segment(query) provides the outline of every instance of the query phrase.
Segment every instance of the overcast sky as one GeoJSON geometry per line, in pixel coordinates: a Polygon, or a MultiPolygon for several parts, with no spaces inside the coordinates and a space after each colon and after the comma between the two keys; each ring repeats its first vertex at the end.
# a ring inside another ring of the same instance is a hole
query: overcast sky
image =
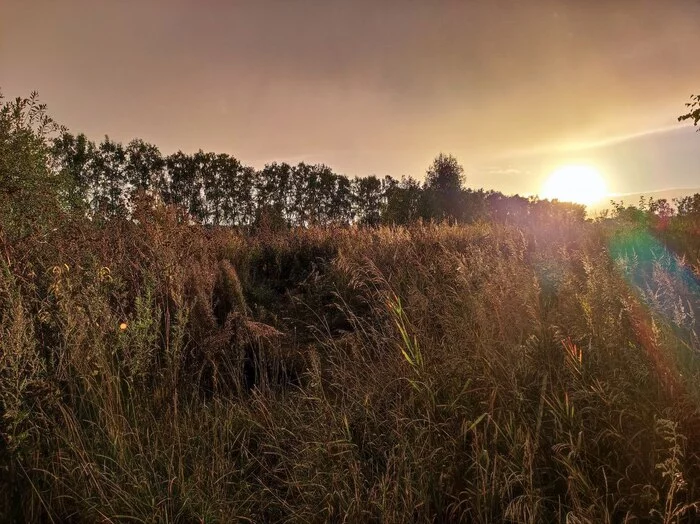
{"type": "Polygon", "coordinates": [[[141,0],[0,0],[0,88],[6,96],[25,95],[37,89],[54,117],[72,130],[99,140],[106,134],[123,142],[137,136],[157,144],[164,153],[202,149],[229,153],[256,167],[275,160],[322,162],[347,175],[410,175],[421,178],[432,158],[439,152],[453,153],[466,166],[469,185],[522,193],[536,192],[546,174],[559,164],[587,162],[602,170],[613,193],[700,186],[700,134],[675,122],[692,93],[700,92],[700,0],[474,2],[362,0],[211,1],[141,0]]]}

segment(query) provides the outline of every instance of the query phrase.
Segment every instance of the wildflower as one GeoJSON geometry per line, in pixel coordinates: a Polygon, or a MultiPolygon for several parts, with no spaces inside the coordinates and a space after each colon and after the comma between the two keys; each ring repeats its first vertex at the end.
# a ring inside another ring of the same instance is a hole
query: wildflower
{"type": "Polygon", "coordinates": [[[120,331],[121,329],[123,331],[127,329],[127,324],[123,322],[119,325],[120,331]]]}

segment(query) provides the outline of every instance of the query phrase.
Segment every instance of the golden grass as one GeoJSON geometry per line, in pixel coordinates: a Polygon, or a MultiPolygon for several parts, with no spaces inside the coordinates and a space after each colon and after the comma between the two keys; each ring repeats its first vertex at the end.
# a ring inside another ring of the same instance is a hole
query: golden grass
{"type": "Polygon", "coordinates": [[[157,210],[132,222],[114,220],[101,227],[80,221],[57,228],[49,242],[13,246],[0,265],[0,521],[147,522],[553,522],[691,521],[697,517],[700,440],[700,345],[692,316],[700,305],[694,284],[650,272],[635,257],[645,246],[610,247],[621,231],[604,224],[434,225],[364,229],[349,227],[303,229],[247,235],[228,229],[181,225],[165,211],[157,210]],[[672,297],[683,297],[686,317],[673,316],[672,297]]]}

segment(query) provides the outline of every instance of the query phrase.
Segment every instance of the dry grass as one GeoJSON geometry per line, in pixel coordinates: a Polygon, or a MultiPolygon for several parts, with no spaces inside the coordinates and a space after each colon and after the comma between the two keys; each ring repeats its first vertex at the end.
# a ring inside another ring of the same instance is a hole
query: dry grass
{"type": "Polygon", "coordinates": [[[165,209],[137,214],[138,223],[113,221],[101,227],[83,222],[63,224],[47,242],[11,246],[0,270],[0,520],[56,522],[553,522],[689,521],[697,518],[700,439],[700,347],[695,319],[700,303],[697,279],[659,246],[647,244],[641,232],[589,223],[514,227],[484,224],[470,226],[418,225],[407,228],[331,228],[243,234],[180,224],[165,209]]]}

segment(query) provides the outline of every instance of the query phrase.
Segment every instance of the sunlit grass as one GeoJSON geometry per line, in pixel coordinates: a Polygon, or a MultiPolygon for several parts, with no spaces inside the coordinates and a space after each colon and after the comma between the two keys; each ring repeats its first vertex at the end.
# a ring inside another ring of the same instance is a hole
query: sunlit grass
{"type": "Polygon", "coordinates": [[[700,383],[696,315],[699,302],[690,283],[664,270],[642,260],[648,246],[630,241],[638,233],[595,223],[520,227],[482,224],[470,226],[427,225],[377,229],[325,228],[245,235],[228,230],[185,226],[163,216],[141,225],[115,221],[100,229],[88,223],[55,232],[51,243],[21,246],[0,267],[0,518],[5,521],[270,522],[616,522],[650,519],[661,522],[690,521],[697,517],[700,383]],[[672,297],[684,298],[683,311],[672,297]]]}

